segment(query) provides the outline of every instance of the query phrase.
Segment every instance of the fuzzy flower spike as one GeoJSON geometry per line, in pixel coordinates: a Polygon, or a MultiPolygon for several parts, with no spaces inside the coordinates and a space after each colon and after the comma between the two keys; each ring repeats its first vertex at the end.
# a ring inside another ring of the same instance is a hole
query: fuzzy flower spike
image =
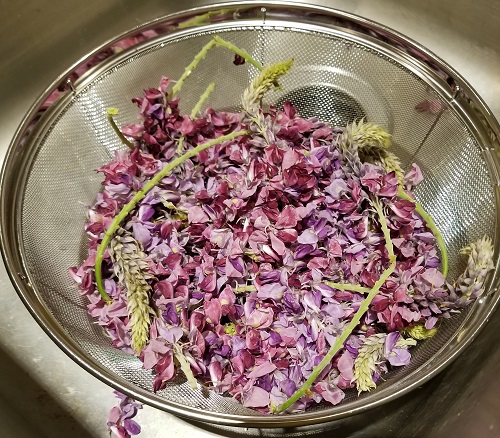
{"type": "Polygon", "coordinates": [[[153,277],[148,271],[148,267],[145,254],[139,247],[138,243],[131,235],[120,230],[119,234],[116,234],[110,245],[110,255],[113,262],[114,272],[118,279],[120,285],[126,290],[127,298],[127,309],[129,316],[129,323],[131,332],[132,344],[133,349],[139,354],[147,343],[149,338],[149,329],[151,317],[156,314],[150,304],[150,298],[151,288],[148,283],[153,277]]]}

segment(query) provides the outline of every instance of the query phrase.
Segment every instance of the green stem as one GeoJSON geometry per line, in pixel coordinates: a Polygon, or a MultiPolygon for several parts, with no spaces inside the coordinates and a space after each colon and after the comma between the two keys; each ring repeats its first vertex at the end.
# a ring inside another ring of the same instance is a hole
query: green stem
{"type": "Polygon", "coordinates": [[[302,397],[303,397],[327,365],[330,364],[335,355],[343,346],[348,337],[360,322],[362,317],[368,309],[370,304],[379,291],[381,287],[394,271],[396,266],[396,259],[394,255],[393,247],[386,219],[383,213],[381,206],[375,201],[375,207],[380,217],[381,226],[385,239],[385,243],[389,256],[390,264],[388,268],[384,270],[379,279],[374,285],[367,296],[362,302],[359,308],[348,325],[344,329],[340,336],[336,340],[334,344],[322,360],[313,370],[310,376],[305,382],[287,401],[273,409],[274,413],[284,412],[302,397]]]}
{"type": "Polygon", "coordinates": [[[338,283],[330,281],[324,281],[325,284],[333,288],[343,291],[352,291],[360,293],[369,293],[371,289],[370,288],[359,285],[344,283],[338,283]]]}
{"type": "Polygon", "coordinates": [[[143,185],[143,186],[122,209],[114,218],[97,249],[95,265],[95,279],[99,293],[107,303],[111,303],[111,299],[104,289],[102,278],[102,264],[105,252],[115,232],[117,231],[121,224],[137,205],[146,195],[154,187],[176,167],[182,164],[188,159],[213,146],[246,134],[248,132],[244,130],[239,130],[222,136],[201,144],[169,162],[165,167],[143,185]]]}
{"type": "Polygon", "coordinates": [[[247,285],[249,286],[240,286],[235,288],[235,293],[240,293],[253,292],[257,290],[257,288],[256,287],[252,285],[247,285]]]}
{"type": "Polygon", "coordinates": [[[382,206],[380,204],[378,200],[372,200],[372,204],[378,214],[381,227],[385,240],[385,246],[387,250],[390,262],[394,261],[395,263],[396,258],[394,252],[394,247],[390,235],[390,231],[388,227],[386,218],[383,212],[382,206]]]}
{"type": "Polygon", "coordinates": [[[208,86],[205,91],[201,96],[199,100],[192,110],[192,111],[189,118],[194,119],[197,115],[200,112],[201,108],[209,96],[213,91],[215,87],[215,82],[211,82],[208,86]]]}
{"type": "Polygon", "coordinates": [[[207,54],[216,44],[215,38],[211,40],[211,41],[204,46],[201,50],[194,58],[190,64],[185,68],[184,72],[181,76],[177,83],[173,86],[171,95],[169,96],[171,100],[177,92],[179,92],[183,84],[200,62],[205,58],[207,54]]]}
{"type": "Polygon", "coordinates": [[[441,253],[442,274],[446,279],[448,271],[448,255],[445,243],[443,238],[434,221],[430,215],[426,212],[420,203],[416,201],[412,198],[405,192],[401,186],[399,186],[398,191],[398,196],[403,199],[407,200],[415,204],[415,210],[422,218],[426,223],[427,227],[431,230],[435,237],[436,241],[441,253]]]}
{"type": "Polygon", "coordinates": [[[132,150],[134,149],[134,144],[127,139],[123,134],[116,124],[116,123],[113,116],[117,115],[118,113],[118,109],[114,108],[108,108],[107,111],[107,119],[114,131],[117,135],[121,141],[125,145],[132,150]]]}
{"type": "Polygon", "coordinates": [[[192,72],[205,57],[210,50],[215,46],[224,47],[232,51],[243,58],[260,71],[261,71],[265,68],[247,52],[244,50],[237,47],[233,44],[224,40],[218,36],[214,36],[212,40],[208,42],[194,58],[192,62],[187,66],[177,83],[173,87],[169,98],[171,99],[179,92],[186,79],[190,76],[192,72]]]}
{"type": "Polygon", "coordinates": [[[182,371],[184,374],[189,384],[192,389],[198,389],[198,383],[192,371],[189,363],[183,353],[182,347],[177,344],[173,344],[173,348],[174,356],[178,361],[182,371]]]}
{"type": "Polygon", "coordinates": [[[180,136],[177,144],[177,148],[176,151],[177,155],[182,155],[183,150],[184,146],[184,136],[180,136]]]}
{"type": "Polygon", "coordinates": [[[214,36],[214,40],[218,47],[219,46],[224,47],[232,51],[236,54],[242,57],[247,62],[252,65],[260,71],[261,71],[265,68],[246,51],[223,39],[218,36],[214,36]]]}

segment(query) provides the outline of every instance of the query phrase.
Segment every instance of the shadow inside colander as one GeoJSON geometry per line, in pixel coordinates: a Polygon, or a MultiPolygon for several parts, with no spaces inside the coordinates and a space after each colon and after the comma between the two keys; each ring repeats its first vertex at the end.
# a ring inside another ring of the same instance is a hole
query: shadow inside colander
{"type": "Polygon", "coordinates": [[[296,109],[298,114],[305,118],[317,117],[321,121],[328,123],[334,126],[347,126],[353,122],[366,117],[366,113],[361,104],[355,98],[344,91],[329,85],[323,85],[308,85],[293,90],[287,93],[277,101],[276,106],[281,109],[286,102],[292,103],[296,109]]]}

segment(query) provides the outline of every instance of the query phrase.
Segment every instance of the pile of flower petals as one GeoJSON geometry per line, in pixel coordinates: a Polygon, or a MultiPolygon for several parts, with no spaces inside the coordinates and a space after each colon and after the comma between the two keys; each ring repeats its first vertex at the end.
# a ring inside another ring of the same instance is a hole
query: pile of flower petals
{"type": "MultiPolygon", "coordinates": [[[[90,239],[88,260],[71,272],[90,302],[88,310],[108,332],[115,347],[132,354],[124,287],[113,274],[112,260],[106,256],[103,270],[106,291],[114,301],[108,306],[96,291],[93,273],[96,249],[112,219],[139,188],[178,153],[179,138],[184,150],[231,132],[245,129],[250,133],[206,150],[183,164],[146,195],[122,228],[132,235],[147,256],[151,277],[151,303],[157,313],[150,326],[150,341],[140,354],[145,369],[154,370],[154,391],[162,390],[179,372],[176,355],[183,354],[196,378],[220,394],[231,394],[248,407],[265,412],[285,401],[302,385],[333,344],[362,302],[364,294],[327,286],[326,281],[372,287],[389,263],[384,237],[370,200],[376,197],[383,205],[397,258],[396,270],[381,288],[361,322],[329,366],[325,368],[310,391],[292,408],[297,412],[323,400],[336,405],[342,400],[346,389],[356,387],[354,364],[365,338],[375,334],[391,332],[373,375],[374,382],[392,366],[406,365],[411,353],[396,343],[400,331],[421,322],[430,330],[441,316],[448,317],[454,306],[446,307],[449,292],[440,271],[435,239],[415,211],[415,203],[397,197],[398,179],[376,164],[362,163],[360,169],[352,169],[338,144],[343,129],[297,115],[291,104],[261,114],[258,125],[244,115],[208,109],[196,120],[179,113],[179,100],[165,98],[169,80],[163,77],[158,89],[146,90],[144,97],[132,100],[140,107],[141,123],[124,127],[122,132],[135,140],[135,150],[116,153],[115,159],[98,170],[104,174],[103,189],[90,211],[86,230],[90,239]]],[[[410,190],[423,179],[415,164],[405,178],[405,190],[410,190]]]]}

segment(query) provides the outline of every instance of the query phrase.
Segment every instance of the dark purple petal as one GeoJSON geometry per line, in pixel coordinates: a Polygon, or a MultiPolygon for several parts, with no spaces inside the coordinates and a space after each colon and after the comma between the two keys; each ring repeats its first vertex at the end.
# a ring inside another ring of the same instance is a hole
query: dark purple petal
{"type": "Polygon", "coordinates": [[[124,425],[125,430],[131,434],[132,435],[136,435],[140,434],[141,430],[141,428],[139,424],[135,421],[131,419],[125,419],[123,423],[124,425]]]}

